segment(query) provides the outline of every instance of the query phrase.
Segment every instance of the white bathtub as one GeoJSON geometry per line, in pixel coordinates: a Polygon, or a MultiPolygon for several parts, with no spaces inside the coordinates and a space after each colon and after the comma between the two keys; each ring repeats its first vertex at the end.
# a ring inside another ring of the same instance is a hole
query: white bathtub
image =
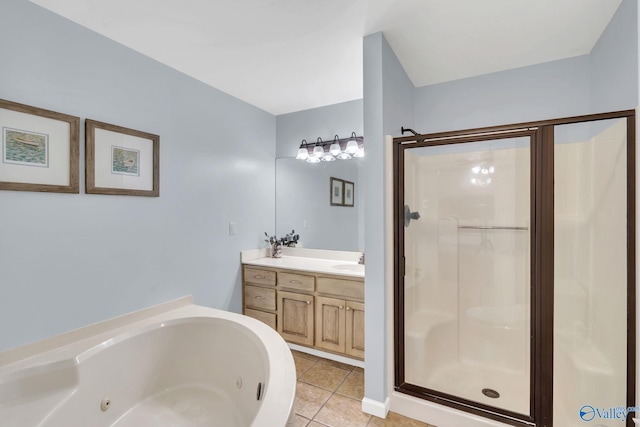
{"type": "Polygon", "coordinates": [[[22,360],[0,368],[0,424],[4,427],[71,427],[75,426],[108,427],[144,427],[283,426],[292,425],[296,380],[295,368],[291,352],[278,334],[263,323],[241,315],[193,305],[184,307],[22,360]]]}

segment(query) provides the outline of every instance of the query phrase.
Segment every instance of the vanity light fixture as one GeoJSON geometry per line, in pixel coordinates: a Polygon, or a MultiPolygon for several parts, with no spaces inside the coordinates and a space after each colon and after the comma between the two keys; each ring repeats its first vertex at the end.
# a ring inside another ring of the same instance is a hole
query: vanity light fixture
{"type": "Polygon", "coordinates": [[[364,157],[364,138],[356,135],[353,131],[349,138],[340,139],[337,134],[332,141],[324,141],[318,136],[316,143],[309,143],[303,139],[299,147],[296,159],[303,160],[310,163],[317,163],[321,161],[327,162],[334,161],[337,159],[344,160],[354,157],[364,157]]]}

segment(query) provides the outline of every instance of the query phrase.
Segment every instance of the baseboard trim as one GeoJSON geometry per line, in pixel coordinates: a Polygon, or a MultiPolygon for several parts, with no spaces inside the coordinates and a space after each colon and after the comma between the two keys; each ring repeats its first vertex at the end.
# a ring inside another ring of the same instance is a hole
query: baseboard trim
{"type": "Polygon", "coordinates": [[[386,398],[384,402],[375,401],[366,397],[362,399],[362,411],[371,415],[385,419],[389,411],[390,403],[389,397],[386,398]]]}

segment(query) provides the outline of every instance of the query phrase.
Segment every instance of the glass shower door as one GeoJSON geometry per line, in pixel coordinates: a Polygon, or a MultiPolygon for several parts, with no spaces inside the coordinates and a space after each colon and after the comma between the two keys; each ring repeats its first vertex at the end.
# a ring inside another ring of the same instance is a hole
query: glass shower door
{"type": "Polygon", "coordinates": [[[553,410],[554,426],[579,427],[588,423],[607,427],[633,425],[630,419],[625,422],[628,402],[627,391],[627,315],[628,287],[627,182],[627,117],[598,121],[556,126],[554,142],[554,235],[554,370],[553,379],[554,401],[553,410]]]}
{"type": "Polygon", "coordinates": [[[504,413],[526,418],[531,415],[530,374],[531,352],[531,248],[530,229],[531,207],[531,133],[520,132],[518,137],[496,136],[492,139],[478,138],[473,142],[439,143],[403,149],[404,212],[403,250],[404,254],[404,381],[443,398],[499,409],[504,413]]]}

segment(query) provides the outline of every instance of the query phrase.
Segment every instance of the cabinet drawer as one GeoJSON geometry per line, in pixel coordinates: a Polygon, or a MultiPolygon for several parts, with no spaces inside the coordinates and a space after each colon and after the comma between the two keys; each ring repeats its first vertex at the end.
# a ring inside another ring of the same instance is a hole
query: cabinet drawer
{"type": "Polygon", "coordinates": [[[268,288],[245,285],[244,295],[245,299],[245,306],[261,309],[272,310],[276,310],[276,290],[268,288]]]}
{"type": "Polygon", "coordinates": [[[278,275],[278,286],[280,287],[299,290],[311,292],[315,291],[315,277],[306,275],[290,273],[280,272],[278,275]]]}
{"type": "Polygon", "coordinates": [[[347,280],[322,277],[317,279],[318,293],[333,295],[362,300],[364,299],[364,283],[360,281],[347,280]]]}
{"type": "Polygon", "coordinates": [[[276,313],[269,313],[246,308],[245,311],[245,315],[256,319],[261,321],[269,326],[276,331],[276,313]]]}
{"type": "Polygon", "coordinates": [[[273,271],[257,269],[249,267],[244,267],[244,281],[248,283],[252,283],[266,285],[276,285],[276,273],[273,271]]]}

